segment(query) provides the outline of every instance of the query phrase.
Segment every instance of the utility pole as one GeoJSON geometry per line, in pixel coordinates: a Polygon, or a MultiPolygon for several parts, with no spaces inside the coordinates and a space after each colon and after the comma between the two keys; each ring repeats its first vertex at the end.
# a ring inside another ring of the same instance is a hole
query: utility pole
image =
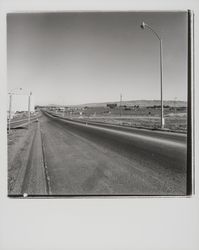
{"type": "Polygon", "coordinates": [[[174,104],[175,116],[176,114],[176,105],[177,97],[174,98],[175,102],[174,100],[174,104]]]}
{"type": "Polygon", "coordinates": [[[63,107],[63,117],[65,117],[65,107],[63,107]]]}
{"type": "Polygon", "coordinates": [[[120,118],[122,115],[122,94],[120,94],[120,118]]]}
{"type": "Polygon", "coordinates": [[[30,110],[31,106],[30,108],[31,104],[31,97],[32,93],[31,91],[28,97],[28,128],[30,128],[30,110]]]}
{"type": "Polygon", "coordinates": [[[8,128],[8,132],[10,135],[11,127],[11,122],[12,108],[12,95],[16,94],[13,92],[16,90],[22,90],[22,88],[14,88],[16,89],[12,89],[8,94],[9,94],[9,121],[8,128]]]}

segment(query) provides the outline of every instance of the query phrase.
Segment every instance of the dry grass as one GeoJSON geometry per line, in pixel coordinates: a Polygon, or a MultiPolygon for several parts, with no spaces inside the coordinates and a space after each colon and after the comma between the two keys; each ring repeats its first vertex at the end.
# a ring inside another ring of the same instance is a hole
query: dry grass
{"type": "MultiPolygon", "coordinates": [[[[68,117],[75,119],[87,120],[100,122],[113,124],[125,126],[138,127],[148,128],[152,129],[156,129],[160,128],[160,108],[156,109],[152,108],[146,108],[146,107],[130,110],[122,110],[122,114],[118,108],[111,110],[106,108],[100,107],[93,107],[83,111],[81,115],[79,111],[75,109],[72,113],[67,112],[63,113],[64,112],[57,112],[57,115],[68,117]]],[[[186,107],[184,110],[180,109],[169,108],[165,108],[164,110],[165,124],[165,128],[173,131],[180,132],[185,132],[186,134],[187,128],[187,112],[186,107]]]]}
{"type": "MultiPolygon", "coordinates": [[[[107,118],[102,117],[104,118],[96,117],[98,118],[90,118],[90,120],[95,121],[108,123],[113,124],[121,125],[126,126],[137,127],[141,127],[153,129],[157,129],[160,128],[160,119],[156,117],[129,117],[123,118],[125,117],[119,118],[113,118],[115,117],[110,118],[106,117],[107,118]]],[[[187,130],[187,117],[185,116],[183,117],[166,117],[165,120],[165,128],[166,128],[173,131],[182,132],[186,132],[187,130]]]]}

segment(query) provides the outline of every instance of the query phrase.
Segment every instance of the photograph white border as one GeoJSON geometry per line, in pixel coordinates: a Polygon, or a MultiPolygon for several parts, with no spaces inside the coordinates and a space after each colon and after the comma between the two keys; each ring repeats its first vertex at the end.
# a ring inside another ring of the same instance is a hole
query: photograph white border
{"type": "MultiPolygon", "coordinates": [[[[7,150],[6,119],[7,97],[6,66],[6,14],[12,12],[77,11],[171,11],[192,9],[195,14],[195,28],[199,23],[199,4],[198,0],[144,0],[140,1],[114,0],[107,1],[103,0],[71,0],[67,1],[59,0],[14,0],[0,0],[0,32],[1,36],[0,43],[0,121],[0,190],[0,249],[4,250],[8,249],[12,250],[19,249],[39,249],[111,249],[185,249],[194,250],[199,249],[199,239],[198,235],[199,227],[199,203],[198,188],[199,178],[197,168],[199,162],[197,152],[195,156],[195,194],[188,198],[177,198],[173,197],[157,198],[128,198],[97,198],[49,199],[12,199],[7,197],[7,150]]],[[[198,65],[199,53],[195,45],[195,87],[194,85],[195,106],[192,112],[195,112],[195,138],[199,138],[198,133],[199,123],[198,116],[196,111],[199,107],[198,88],[197,84],[199,75],[197,71],[198,65]]],[[[195,29],[195,44],[199,44],[199,32],[195,29]]],[[[195,153],[199,148],[199,140],[195,139],[195,153]]]]}

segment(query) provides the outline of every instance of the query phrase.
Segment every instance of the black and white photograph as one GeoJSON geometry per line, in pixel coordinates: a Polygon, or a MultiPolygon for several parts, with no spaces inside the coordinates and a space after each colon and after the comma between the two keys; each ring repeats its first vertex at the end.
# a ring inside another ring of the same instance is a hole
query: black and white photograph
{"type": "Polygon", "coordinates": [[[123,11],[109,12],[67,11],[69,12],[7,13],[7,138],[8,160],[8,197],[71,196],[185,196],[191,194],[192,178],[191,151],[190,141],[191,133],[191,106],[190,58],[190,32],[188,11],[123,11]]]}

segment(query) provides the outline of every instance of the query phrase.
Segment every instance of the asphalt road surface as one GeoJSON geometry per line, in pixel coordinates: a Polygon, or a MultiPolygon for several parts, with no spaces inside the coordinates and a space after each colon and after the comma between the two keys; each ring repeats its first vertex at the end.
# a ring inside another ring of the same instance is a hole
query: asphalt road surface
{"type": "Polygon", "coordinates": [[[127,130],[109,126],[101,126],[82,123],[54,117],[44,112],[39,119],[43,148],[49,194],[54,195],[136,195],[181,195],[186,194],[186,135],[166,132],[154,131],[138,129],[127,130]]]}

